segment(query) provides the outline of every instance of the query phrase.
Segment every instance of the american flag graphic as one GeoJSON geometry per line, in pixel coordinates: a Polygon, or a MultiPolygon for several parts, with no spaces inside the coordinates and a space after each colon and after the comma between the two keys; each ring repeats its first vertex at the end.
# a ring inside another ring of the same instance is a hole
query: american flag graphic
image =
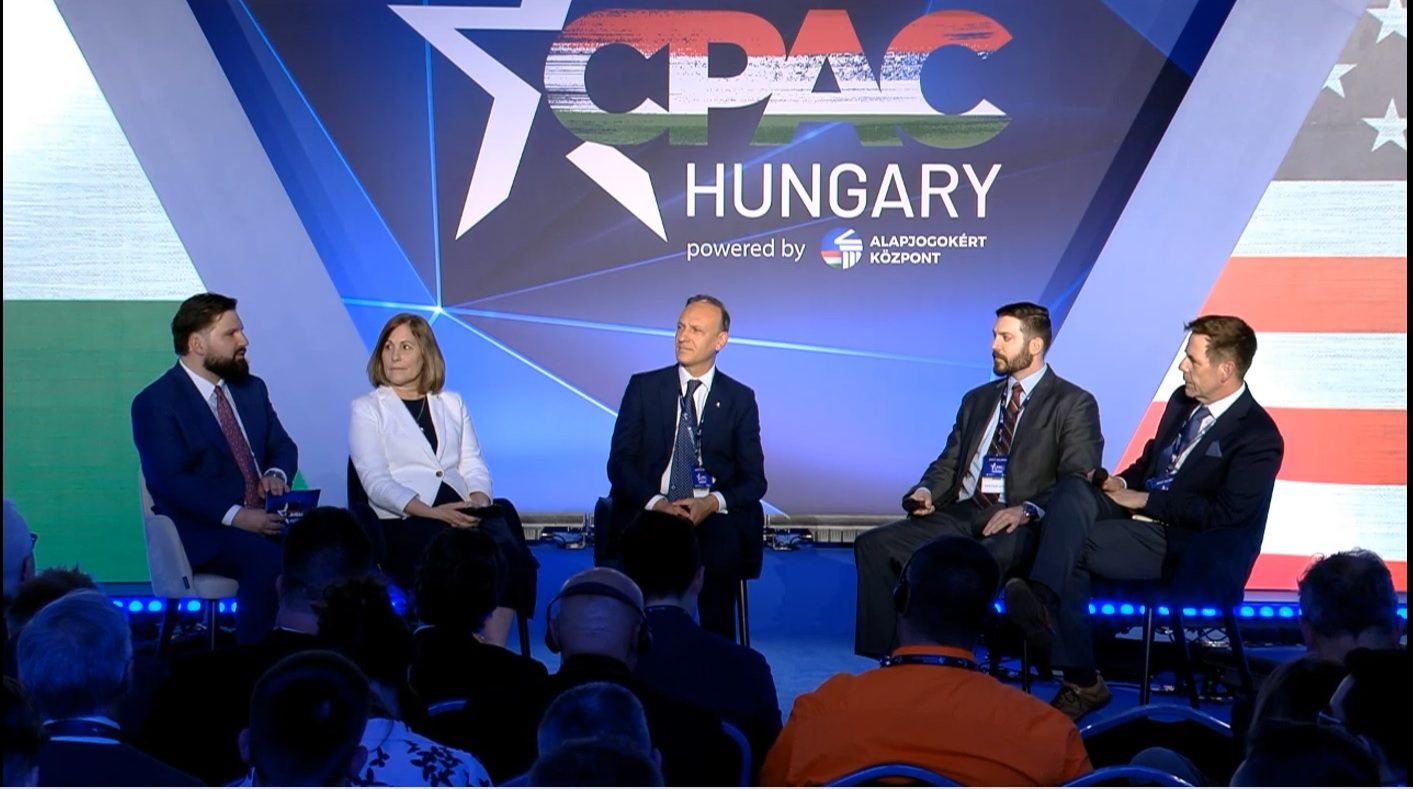
{"type": "MultiPolygon", "coordinates": [[[[1312,556],[1358,547],[1375,551],[1388,561],[1398,590],[1407,590],[1407,92],[1406,9],[1402,0],[1371,0],[1200,312],[1241,316],[1257,331],[1259,348],[1248,379],[1254,397],[1271,412],[1285,438],[1286,452],[1275,490],[1261,557],[1247,586],[1252,589],[1292,589],[1312,556]]],[[[1154,432],[1169,394],[1181,384],[1181,347],[1125,452],[1120,468],[1131,462],[1154,432]]]]}

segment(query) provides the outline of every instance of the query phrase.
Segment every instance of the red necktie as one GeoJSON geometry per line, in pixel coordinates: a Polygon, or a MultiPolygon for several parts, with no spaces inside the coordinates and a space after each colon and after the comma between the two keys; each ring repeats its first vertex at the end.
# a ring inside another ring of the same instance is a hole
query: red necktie
{"type": "MultiPolygon", "coordinates": [[[[1024,392],[1022,385],[1018,382],[1013,385],[1010,398],[1000,421],[999,421],[986,455],[1007,456],[1011,445],[1024,392]]],[[[981,492],[981,480],[977,479],[977,489],[973,498],[978,507],[985,508],[999,502],[999,495],[981,492]]]]}
{"type": "Polygon", "coordinates": [[[243,505],[247,507],[257,507],[260,503],[259,484],[260,476],[256,467],[251,449],[238,423],[233,409],[225,395],[222,387],[218,385],[215,390],[216,412],[219,426],[229,446],[244,479],[244,498],[243,505]]]}

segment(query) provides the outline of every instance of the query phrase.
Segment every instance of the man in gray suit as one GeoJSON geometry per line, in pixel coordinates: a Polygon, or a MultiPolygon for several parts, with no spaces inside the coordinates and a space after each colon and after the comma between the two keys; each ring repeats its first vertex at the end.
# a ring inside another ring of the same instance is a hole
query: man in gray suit
{"type": "Polygon", "coordinates": [[[1047,308],[1023,301],[998,308],[991,347],[995,374],[1005,378],[975,388],[965,394],[943,451],[902,500],[908,518],[865,532],[854,543],[858,579],[856,653],[877,658],[889,654],[894,640],[893,589],[906,561],[920,545],[943,535],[968,536],[981,541],[997,560],[1004,574],[1029,559],[1036,544],[1037,523],[1043,516],[1052,488],[1061,477],[1084,474],[1101,465],[1103,444],[1097,404],[1093,395],[1056,375],[1043,360],[1053,337],[1047,308]]]}

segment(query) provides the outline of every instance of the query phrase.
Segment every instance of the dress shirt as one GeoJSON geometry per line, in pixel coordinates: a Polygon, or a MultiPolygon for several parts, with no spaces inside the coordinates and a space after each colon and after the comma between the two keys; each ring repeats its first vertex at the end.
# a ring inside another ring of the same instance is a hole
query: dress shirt
{"type": "MultiPolygon", "coordinates": [[[[248,446],[252,445],[230,392],[223,379],[213,383],[191,369],[185,362],[181,360],[181,366],[190,378],[201,396],[218,420],[215,392],[218,387],[222,388],[225,397],[230,405],[238,426],[248,446]]],[[[255,458],[252,453],[252,460],[257,470],[263,474],[274,474],[287,483],[289,478],[283,470],[276,468],[260,470],[259,458],[255,458]]],[[[222,518],[223,525],[231,526],[242,505],[233,505],[222,518]]]]}
{"type": "MultiPolygon", "coordinates": [[[[674,451],[660,479],[660,494],[649,499],[645,506],[645,510],[652,510],[658,502],[665,500],[668,491],[673,458],[675,454],[675,438],[677,426],[682,418],[681,407],[681,400],[687,389],[687,382],[693,378],[682,365],[678,365],[679,381],[679,390],[674,411],[673,433],[674,437],[674,451]]],[[[698,417],[699,428],[705,420],[707,399],[715,376],[714,364],[706,373],[697,378],[701,383],[694,394],[693,399],[698,417]]],[[[714,491],[709,494],[717,498],[719,506],[718,512],[723,514],[727,513],[727,504],[723,494],[714,491]]]]}

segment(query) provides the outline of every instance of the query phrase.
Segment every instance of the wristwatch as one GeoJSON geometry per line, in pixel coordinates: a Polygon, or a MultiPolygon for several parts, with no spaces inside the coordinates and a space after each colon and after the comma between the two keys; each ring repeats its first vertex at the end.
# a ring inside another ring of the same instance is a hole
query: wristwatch
{"type": "Polygon", "coordinates": [[[1024,515],[1031,521],[1039,520],[1041,517],[1041,513],[1038,507],[1030,502],[1026,501],[1021,505],[1024,515]]]}

